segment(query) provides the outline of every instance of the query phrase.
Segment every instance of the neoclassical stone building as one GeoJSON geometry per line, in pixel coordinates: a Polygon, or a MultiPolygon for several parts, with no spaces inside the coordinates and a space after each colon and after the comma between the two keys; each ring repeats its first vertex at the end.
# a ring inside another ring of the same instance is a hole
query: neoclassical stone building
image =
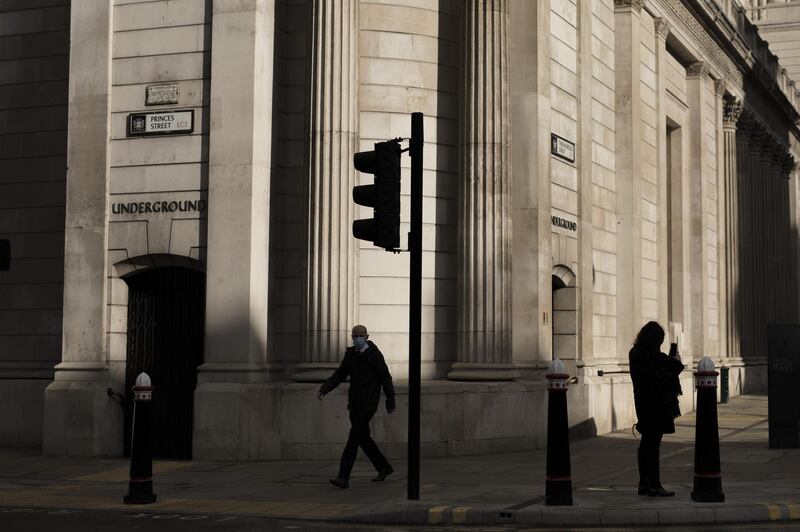
{"type": "MultiPolygon", "coordinates": [[[[800,92],[735,0],[46,0],[34,2],[8,0],[0,6],[0,238],[11,240],[11,270],[0,272],[0,400],[13,407],[0,423],[0,445],[41,445],[45,454],[123,454],[129,422],[130,385],[140,370],[154,377],[158,456],[240,460],[337,457],[347,430],[344,388],[318,403],[315,389],[339,362],[353,324],[364,323],[386,356],[400,392],[395,415],[377,415],[373,432],[390,454],[403,455],[406,438],[408,259],[351,238],[352,220],[370,216],[351,202],[352,187],[371,178],[353,171],[352,155],[380,140],[410,136],[410,112],[425,114],[422,348],[422,454],[465,454],[529,448],[545,443],[546,407],[543,373],[557,355],[580,380],[569,392],[571,423],[579,433],[602,433],[629,426],[635,421],[626,356],[639,327],[649,319],[662,322],[690,369],[703,354],[729,369],[731,394],[766,387],[766,324],[798,321],[798,177],[800,92]]],[[[404,158],[402,235],[408,231],[408,159],[404,158]]],[[[683,410],[693,408],[693,394],[682,396],[683,410]]],[[[683,390],[694,389],[687,370],[683,390]]]]}

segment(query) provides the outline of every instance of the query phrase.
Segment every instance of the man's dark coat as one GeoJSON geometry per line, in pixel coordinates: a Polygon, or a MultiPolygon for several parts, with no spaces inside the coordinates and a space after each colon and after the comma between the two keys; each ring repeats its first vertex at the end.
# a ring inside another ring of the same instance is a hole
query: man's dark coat
{"type": "Polygon", "coordinates": [[[372,341],[368,341],[368,348],[362,353],[354,347],[347,348],[344,358],[340,365],[330,378],[321,386],[320,392],[324,395],[334,389],[349,376],[351,381],[348,396],[348,409],[355,410],[376,411],[379,403],[381,386],[386,397],[386,403],[387,409],[393,410],[395,406],[395,394],[391,376],[382,354],[376,345],[372,341]]]}
{"type": "Polygon", "coordinates": [[[633,383],[635,406],[637,417],[637,430],[641,433],[657,433],[666,434],[675,432],[674,419],[679,414],[676,384],[678,374],[685,369],[680,361],[656,350],[649,351],[632,348],[629,354],[630,372],[633,383]]]}

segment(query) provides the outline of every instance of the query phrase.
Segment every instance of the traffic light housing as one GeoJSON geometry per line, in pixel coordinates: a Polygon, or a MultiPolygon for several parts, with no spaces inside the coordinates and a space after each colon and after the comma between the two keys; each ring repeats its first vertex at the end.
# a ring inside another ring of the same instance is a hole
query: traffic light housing
{"type": "Polygon", "coordinates": [[[11,258],[10,241],[7,239],[0,239],[0,271],[8,271],[10,268],[10,256],[11,258]]]}
{"type": "Polygon", "coordinates": [[[402,151],[399,139],[376,143],[373,151],[361,152],[354,154],[354,168],[360,172],[374,174],[374,184],[353,187],[353,199],[356,204],[373,208],[374,215],[373,219],[360,219],[353,222],[353,234],[355,238],[368,241],[387,250],[398,250],[400,243],[400,159],[402,151]]]}

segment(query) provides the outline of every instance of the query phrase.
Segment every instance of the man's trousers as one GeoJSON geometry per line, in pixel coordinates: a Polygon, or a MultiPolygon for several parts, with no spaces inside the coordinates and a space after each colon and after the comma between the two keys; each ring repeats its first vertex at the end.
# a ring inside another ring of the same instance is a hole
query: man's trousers
{"type": "Polygon", "coordinates": [[[358,452],[358,447],[361,447],[377,471],[380,472],[387,470],[390,466],[388,462],[374,441],[371,437],[369,423],[375,413],[373,410],[350,410],[349,416],[351,423],[351,427],[346,445],[342,454],[339,473],[338,477],[344,479],[349,478],[353,466],[358,452]]]}

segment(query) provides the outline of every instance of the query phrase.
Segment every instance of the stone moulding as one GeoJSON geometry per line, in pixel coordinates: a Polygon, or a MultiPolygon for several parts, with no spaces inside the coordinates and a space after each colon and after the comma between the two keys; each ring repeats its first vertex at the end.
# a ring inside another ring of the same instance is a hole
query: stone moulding
{"type": "Polygon", "coordinates": [[[636,13],[640,13],[644,5],[644,0],[614,0],[614,4],[615,10],[622,10],[631,9],[635,11],[636,13]]]}
{"type": "Polygon", "coordinates": [[[731,81],[739,87],[743,86],[743,73],[720,47],[693,15],[683,4],[680,0],[664,0],[659,3],[672,15],[671,20],[679,26],[689,35],[693,36],[699,46],[705,53],[706,58],[712,61],[719,71],[723,72],[731,81]]]}

